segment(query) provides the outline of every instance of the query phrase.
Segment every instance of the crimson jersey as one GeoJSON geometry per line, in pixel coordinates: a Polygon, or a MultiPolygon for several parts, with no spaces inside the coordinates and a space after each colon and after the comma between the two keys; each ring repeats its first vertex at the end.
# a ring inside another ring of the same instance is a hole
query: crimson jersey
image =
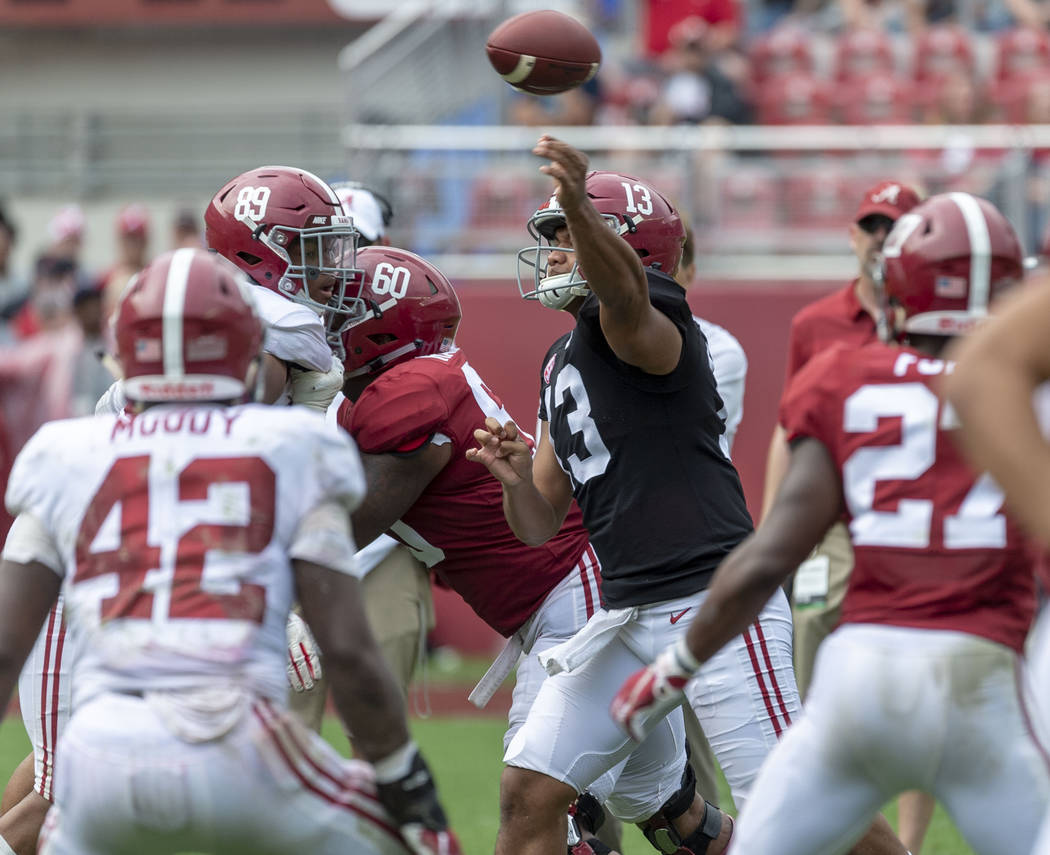
{"type": "Polygon", "coordinates": [[[859,348],[837,345],[814,357],[792,381],[782,401],[780,417],[790,440],[811,437],[825,445],[840,473],[856,561],[843,606],[841,622],[874,623],[968,632],[1022,650],[1035,606],[1031,553],[1021,532],[1003,513],[1003,495],[989,475],[975,475],[959,452],[951,432],[958,427],[954,411],[939,400],[936,389],[951,363],[877,342],[859,348]]]}
{"type": "Polygon", "coordinates": [[[391,368],[370,384],[353,405],[346,401],[339,414],[339,423],[354,437],[363,453],[396,453],[418,448],[427,441],[453,444],[451,460],[389,532],[403,542],[449,586],[461,596],[485,622],[507,637],[517,630],[574,566],[589,543],[579,511],[574,503],[560,532],[543,546],[527,547],[514,534],[504,518],[501,486],[482,465],[465,460],[465,450],[476,447],[473,432],[490,416],[505,422],[511,419],[500,401],[483,382],[458,349],[447,353],[415,358],[391,368]]]}

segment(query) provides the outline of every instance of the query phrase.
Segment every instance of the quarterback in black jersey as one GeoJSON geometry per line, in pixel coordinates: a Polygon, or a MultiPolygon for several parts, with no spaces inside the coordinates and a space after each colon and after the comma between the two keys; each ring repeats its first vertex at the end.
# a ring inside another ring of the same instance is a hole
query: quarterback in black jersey
{"type": "MultiPolygon", "coordinates": [[[[720,854],[728,843],[732,821],[693,796],[691,781],[681,780],[684,740],[680,710],[645,721],[641,744],[625,737],[604,711],[620,682],[667,639],[676,639],[701,602],[714,567],[752,531],[738,476],[719,446],[721,405],[703,338],[674,276],[686,232],[674,207],[646,181],[616,173],[588,171],[587,156],[563,142],[544,135],[532,152],[550,162],[540,169],[555,180],[555,194],[529,221],[536,245],[519,253],[519,267],[532,266],[532,288],[518,282],[524,296],[575,314],[577,326],[548,351],[542,369],[539,437],[534,459],[513,425],[489,419],[475,434],[479,448],[467,453],[502,482],[504,512],[513,530],[526,544],[541,545],[556,532],[575,497],[602,563],[603,607],[573,640],[540,656],[552,678],[545,682],[524,725],[506,751],[497,855],[561,852],[559,812],[597,776],[624,763],[609,810],[624,821],[637,823],[658,851],[720,854]]],[[[792,670],[790,610],[779,590],[756,622],[724,648],[689,684],[685,694],[703,725],[740,808],[762,762],[800,708],[792,670]]],[[[871,853],[904,855],[890,833],[871,853]]]]}

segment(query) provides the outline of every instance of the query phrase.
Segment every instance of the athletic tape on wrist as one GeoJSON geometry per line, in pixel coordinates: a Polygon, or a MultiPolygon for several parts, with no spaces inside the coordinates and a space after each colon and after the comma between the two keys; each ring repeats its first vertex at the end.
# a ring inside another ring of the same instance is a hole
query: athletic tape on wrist
{"type": "Polygon", "coordinates": [[[411,771],[412,762],[418,751],[416,743],[410,739],[406,744],[389,755],[373,763],[376,773],[376,779],[378,783],[385,784],[401,779],[411,771]]]}

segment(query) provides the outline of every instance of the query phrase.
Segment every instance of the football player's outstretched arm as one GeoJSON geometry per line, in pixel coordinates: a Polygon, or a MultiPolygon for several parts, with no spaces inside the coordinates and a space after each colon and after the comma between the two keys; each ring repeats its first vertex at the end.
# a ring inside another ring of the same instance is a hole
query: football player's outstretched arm
{"type": "Polygon", "coordinates": [[[368,487],[366,495],[361,504],[351,515],[355,540],[359,548],[366,546],[396,522],[411,508],[427,486],[448,463],[452,454],[452,444],[437,445],[431,442],[427,442],[412,453],[362,453],[361,457],[368,487]]]}
{"type": "Polygon", "coordinates": [[[37,560],[23,563],[4,558],[0,565],[0,717],[7,706],[26,658],[33,646],[50,609],[57,600],[61,586],[61,578],[51,569],[37,560]]]}
{"type": "Polygon", "coordinates": [[[802,439],[794,445],[788,470],[763,525],[724,560],[715,575],[702,608],[694,618],[688,632],[689,646],[697,660],[706,661],[752,622],[775,591],[808,555],[841,513],[843,501],[839,475],[825,446],[816,439],[802,439]]]}
{"type": "Polygon", "coordinates": [[[355,751],[375,766],[378,798],[394,819],[411,851],[419,855],[460,855],[458,842],[451,832],[429,768],[409,734],[403,696],[372,635],[362,603],[360,585],[354,577],[302,559],[292,559],[302,613],[314,633],[324,655],[325,666],[337,710],[351,732],[355,751]]]}
{"type": "Polygon", "coordinates": [[[614,352],[622,360],[652,374],[669,374],[678,364],[682,347],[682,336],[670,319],[651,304],[646,276],[640,259],[633,248],[616,233],[587,198],[584,184],[589,165],[586,155],[560,140],[543,135],[532,152],[551,161],[540,169],[555,180],[557,197],[564,212],[580,270],[600,302],[600,322],[607,341],[614,352]]]}
{"type": "Polygon", "coordinates": [[[1046,545],[1050,544],[1050,447],[1040,430],[1032,404],[1035,388],[1050,379],[1050,328],[1050,281],[1043,279],[1012,296],[997,315],[957,342],[955,371],[945,378],[945,392],[961,420],[960,438],[965,451],[980,470],[988,470],[1005,492],[1007,503],[1020,522],[1046,545]]]}
{"type": "Polygon", "coordinates": [[[805,558],[839,516],[842,509],[842,494],[838,473],[824,445],[815,439],[803,439],[794,446],[790,466],[765,522],[721,563],[700,609],[691,622],[687,635],[661,653],[654,662],[634,674],[622,685],[611,705],[611,715],[634,739],[645,736],[643,725],[658,711],[666,711],[680,702],[685,685],[699,667],[751,624],[774,592],[805,558]]]}
{"type": "Polygon", "coordinates": [[[557,533],[563,523],[572,499],[571,482],[557,463],[550,441],[547,422],[542,422],[534,459],[525,442],[520,439],[516,425],[511,421],[502,426],[497,419],[486,418],[486,429],[476,429],[474,433],[479,448],[466,450],[466,459],[484,464],[503,485],[503,506],[506,519],[515,535],[528,546],[542,545],[557,533]]]}
{"type": "Polygon", "coordinates": [[[293,563],[302,616],[311,629],[324,656],[325,669],[337,709],[353,735],[355,749],[367,760],[373,761],[389,755],[409,740],[403,697],[395,679],[388,669],[372,634],[363,608],[360,582],[354,577],[306,560],[294,559],[293,563]]]}

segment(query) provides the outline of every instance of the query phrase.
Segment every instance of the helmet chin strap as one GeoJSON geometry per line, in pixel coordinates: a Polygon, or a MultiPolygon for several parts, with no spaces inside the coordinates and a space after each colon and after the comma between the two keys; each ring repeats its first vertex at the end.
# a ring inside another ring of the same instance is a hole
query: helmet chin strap
{"type": "Polygon", "coordinates": [[[345,374],[348,379],[370,374],[378,373],[383,367],[405,355],[414,352],[422,346],[423,342],[417,339],[370,361],[356,369],[345,374]]]}

